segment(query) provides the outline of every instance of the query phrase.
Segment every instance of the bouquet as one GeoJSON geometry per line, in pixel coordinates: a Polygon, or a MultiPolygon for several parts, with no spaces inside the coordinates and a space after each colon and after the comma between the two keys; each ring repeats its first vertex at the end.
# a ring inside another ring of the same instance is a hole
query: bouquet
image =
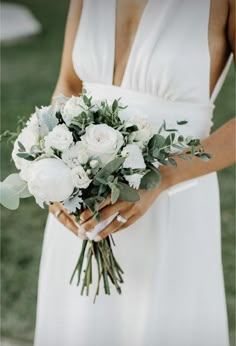
{"type": "MultiPolygon", "coordinates": [[[[122,117],[124,108],[129,115],[129,108],[122,105],[119,98],[111,101],[105,100],[95,100],[83,89],[80,96],[68,98],[60,95],[56,100],[55,105],[37,108],[18,135],[6,131],[2,136],[15,141],[12,155],[15,165],[19,172],[8,176],[1,184],[1,202],[6,208],[15,209],[19,206],[19,199],[33,196],[41,207],[56,202],[61,202],[68,212],[79,224],[81,213],[86,209],[90,210],[94,218],[100,221],[99,207],[103,201],[109,197],[111,205],[116,203],[118,199],[130,202],[139,201],[138,189],[152,189],[158,186],[161,181],[160,165],[176,166],[175,156],[188,160],[195,156],[207,161],[212,156],[204,151],[199,139],[183,136],[175,129],[167,128],[165,121],[159,129],[149,122],[148,118],[133,115],[122,117]]],[[[87,232],[88,240],[83,240],[81,252],[73,272],[70,284],[77,273],[77,286],[81,281],[81,275],[83,269],[83,279],[81,287],[81,296],[84,291],[89,295],[89,289],[92,282],[92,269],[93,257],[97,265],[98,279],[94,302],[99,292],[100,282],[103,277],[105,295],[110,293],[110,284],[114,285],[118,293],[121,294],[121,285],[124,281],[122,268],[115,257],[113,247],[115,243],[111,234],[98,243],[93,240],[102,227],[96,227],[93,231],[87,232]]],[[[186,121],[177,121],[177,125],[185,125],[186,121]]]]}

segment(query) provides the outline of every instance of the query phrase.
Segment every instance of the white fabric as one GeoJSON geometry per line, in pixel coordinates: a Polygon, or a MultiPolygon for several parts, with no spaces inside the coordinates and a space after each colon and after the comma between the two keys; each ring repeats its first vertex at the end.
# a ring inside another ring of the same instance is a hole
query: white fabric
{"type": "MultiPolygon", "coordinates": [[[[220,216],[218,184],[216,172],[171,187],[162,193],[141,219],[125,230],[114,234],[116,245],[114,251],[125,273],[121,296],[112,288],[112,296],[106,296],[102,290],[94,306],[92,302],[94,290],[90,297],[82,296],[76,283],[70,285],[69,281],[81,248],[81,240],[61,225],[53,216],[49,215],[45,232],[41,262],[38,292],[37,319],[34,346],[214,346],[229,346],[226,308],[221,256],[220,216]]],[[[89,93],[96,97],[107,98],[120,97],[132,112],[144,114],[152,120],[154,125],[158,125],[165,119],[169,125],[175,125],[176,120],[186,119],[190,123],[180,131],[202,138],[208,137],[211,128],[215,97],[210,99],[209,88],[210,63],[207,37],[210,0],[191,1],[187,0],[178,1],[174,0],[163,1],[149,0],[145,8],[131,52],[121,87],[112,86],[114,59],[115,10],[116,2],[112,0],[84,0],[81,20],[75,42],[73,53],[74,68],[89,93]]],[[[220,78],[222,83],[226,75],[226,69],[220,78]]],[[[221,89],[218,83],[217,92],[221,89]]],[[[97,278],[95,271],[94,282],[97,278]]]]}

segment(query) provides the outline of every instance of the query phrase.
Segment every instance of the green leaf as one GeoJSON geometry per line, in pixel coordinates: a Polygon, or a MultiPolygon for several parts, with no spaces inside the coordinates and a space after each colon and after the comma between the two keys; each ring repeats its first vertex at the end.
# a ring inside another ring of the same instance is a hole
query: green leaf
{"type": "Polygon", "coordinates": [[[43,137],[48,134],[48,132],[53,130],[54,127],[58,124],[58,120],[56,116],[57,107],[55,105],[51,105],[51,106],[43,108],[39,109],[41,108],[36,107],[36,114],[38,119],[39,127],[39,132],[42,137],[43,137]]]}
{"type": "Polygon", "coordinates": [[[155,134],[150,140],[148,144],[148,147],[153,151],[160,148],[164,145],[165,141],[165,138],[162,136],[158,134],[155,134]]]}
{"type": "Polygon", "coordinates": [[[118,184],[117,184],[120,191],[119,199],[124,201],[131,202],[135,202],[139,200],[140,198],[140,197],[137,191],[132,188],[128,185],[124,183],[119,182],[118,184]]]}
{"type": "Polygon", "coordinates": [[[170,165],[176,168],[177,166],[177,165],[176,161],[172,158],[168,158],[168,161],[170,165]]]}
{"type": "Polygon", "coordinates": [[[36,158],[32,156],[27,153],[17,153],[16,155],[21,158],[31,161],[34,161],[35,159],[36,158]]]}
{"type": "Polygon", "coordinates": [[[112,185],[111,194],[111,202],[112,204],[116,203],[118,199],[120,194],[120,190],[118,186],[114,184],[112,185]]]}
{"type": "Polygon", "coordinates": [[[18,140],[19,151],[23,152],[27,151],[26,150],[23,144],[19,141],[18,140]]]}
{"type": "Polygon", "coordinates": [[[177,124],[180,125],[184,125],[188,123],[189,122],[184,120],[182,121],[177,121],[177,124]]]}
{"type": "Polygon", "coordinates": [[[112,107],[112,111],[115,112],[118,106],[118,101],[115,99],[113,102],[112,107]]]}
{"type": "Polygon", "coordinates": [[[165,141],[164,145],[165,143],[165,146],[168,146],[172,144],[175,138],[175,133],[172,133],[166,137],[165,141]]]}
{"type": "Polygon", "coordinates": [[[30,156],[32,153],[32,155],[41,153],[42,151],[38,145],[33,145],[30,149],[30,156]]]}
{"type": "MultiPolygon", "coordinates": [[[[107,180],[103,179],[102,177],[96,176],[96,182],[100,183],[104,185],[107,185],[108,184],[107,180]]],[[[96,185],[98,185],[97,183],[96,185]]]]}
{"type": "Polygon", "coordinates": [[[213,156],[207,153],[203,153],[201,154],[195,155],[198,157],[202,160],[206,162],[210,160],[212,157],[213,156]]]}
{"type": "Polygon", "coordinates": [[[88,207],[93,214],[96,210],[95,209],[96,201],[96,197],[91,197],[84,200],[85,205],[86,203],[87,209],[88,207]]]}
{"type": "Polygon", "coordinates": [[[18,173],[14,173],[14,174],[9,175],[4,181],[3,183],[8,185],[12,187],[21,199],[22,198],[26,198],[32,196],[28,189],[27,183],[21,179],[18,173]]]}
{"type": "Polygon", "coordinates": [[[191,156],[183,155],[185,154],[181,154],[177,156],[184,160],[189,161],[193,160],[192,159],[191,156]]]}
{"type": "Polygon", "coordinates": [[[95,177],[95,181],[98,178],[103,178],[101,179],[107,180],[108,177],[114,172],[119,169],[122,164],[125,160],[125,157],[119,157],[114,159],[107,164],[99,171],[95,177]]]}
{"type": "Polygon", "coordinates": [[[9,209],[14,210],[18,208],[19,206],[19,196],[12,186],[4,182],[0,182],[0,203],[5,207],[9,209]]]}
{"type": "Polygon", "coordinates": [[[159,171],[154,167],[150,167],[152,166],[149,167],[150,171],[145,174],[141,181],[140,188],[141,189],[150,190],[148,189],[153,189],[159,185],[161,181],[161,175],[159,171]]]}

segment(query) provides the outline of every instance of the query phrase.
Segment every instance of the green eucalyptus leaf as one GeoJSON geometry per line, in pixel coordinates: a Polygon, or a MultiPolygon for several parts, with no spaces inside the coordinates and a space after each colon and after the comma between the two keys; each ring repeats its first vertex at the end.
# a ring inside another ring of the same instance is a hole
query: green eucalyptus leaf
{"type": "Polygon", "coordinates": [[[101,178],[105,180],[111,175],[112,175],[113,172],[117,171],[125,160],[125,157],[119,157],[114,159],[107,164],[99,171],[95,177],[95,181],[97,178],[101,178]]]}
{"type": "Polygon", "coordinates": [[[4,180],[4,184],[6,184],[12,187],[16,192],[19,196],[21,198],[27,198],[31,196],[32,196],[28,189],[27,182],[21,179],[18,173],[14,173],[10,175],[4,180]]]}
{"type": "Polygon", "coordinates": [[[161,182],[161,175],[159,171],[154,167],[149,166],[150,170],[150,171],[145,174],[141,181],[140,188],[142,189],[149,190],[154,188],[158,186],[161,182]]]}
{"type": "Polygon", "coordinates": [[[23,144],[19,141],[18,140],[19,151],[23,152],[27,151],[26,150],[23,144]]]}
{"type": "Polygon", "coordinates": [[[191,156],[186,155],[182,154],[181,154],[177,156],[184,160],[189,161],[190,161],[192,160],[191,156]]]}
{"type": "Polygon", "coordinates": [[[113,102],[112,107],[112,111],[115,112],[117,110],[118,106],[118,101],[115,99],[113,102]]]}
{"type": "Polygon", "coordinates": [[[91,197],[84,200],[85,205],[86,203],[87,209],[88,207],[93,214],[96,210],[95,209],[96,201],[96,197],[91,197]]]}
{"type": "Polygon", "coordinates": [[[203,153],[195,156],[199,157],[201,160],[202,160],[206,162],[210,160],[212,157],[213,156],[207,153],[203,153]]]}
{"type": "Polygon", "coordinates": [[[139,194],[138,193],[135,189],[132,188],[128,185],[124,183],[119,182],[118,184],[117,184],[120,191],[119,198],[121,200],[129,202],[135,202],[139,200],[140,198],[139,194]]]}
{"type": "Polygon", "coordinates": [[[180,125],[184,125],[188,123],[188,121],[184,120],[182,121],[177,121],[177,124],[180,125]]]}
{"type": "Polygon", "coordinates": [[[171,134],[167,136],[165,140],[165,146],[168,146],[172,144],[175,138],[175,133],[169,133],[171,134]]]}
{"type": "Polygon", "coordinates": [[[22,152],[16,154],[16,155],[21,158],[31,161],[34,161],[35,159],[36,158],[27,153],[20,153],[22,152]]]}
{"type": "Polygon", "coordinates": [[[5,207],[11,210],[14,210],[18,208],[19,206],[19,196],[12,186],[4,182],[0,182],[0,204],[1,204],[5,207]]]}
{"type": "Polygon", "coordinates": [[[155,151],[153,150],[159,149],[163,146],[165,142],[165,138],[161,135],[159,134],[155,134],[150,140],[148,144],[148,145],[150,149],[150,150],[155,151]]]}
{"type": "Polygon", "coordinates": [[[98,176],[97,178],[96,176],[96,181],[95,182],[96,184],[94,185],[98,185],[97,182],[102,183],[100,184],[107,185],[108,184],[107,180],[103,179],[103,178],[98,176]]]}
{"type": "Polygon", "coordinates": [[[170,165],[176,168],[177,166],[177,165],[176,161],[172,158],[168,158],[168,161],[170,165]]]}
{"type": "Polygon", "coordinates": [[[118,199],[120,194],[120,190],[118,185],[114,184],[113,183],[111,190],[111,202],[112,204],[116,203],[118,199]]]}

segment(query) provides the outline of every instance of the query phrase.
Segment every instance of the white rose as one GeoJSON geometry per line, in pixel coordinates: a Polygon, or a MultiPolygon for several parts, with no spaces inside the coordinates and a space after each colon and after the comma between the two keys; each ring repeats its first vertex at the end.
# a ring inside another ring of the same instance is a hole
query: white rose
{"type": "Polygon", "coordinates": [[[124,168],[139,169],[143,169],[146,167],[142,153],[142,152],[138,145],[134,144],[128,144],[122,151],[122,156],[126,157],[125,162],[124,160],[123,166],[124,168]]]}
{"type": "Polygon", "coordinates": [[[139,128],[137,129],[139,130],[135,131],[135,135],[134,139],[138,142],[148,142],[152,137],[154,133],[153,132],[153,127],[151,123],[149,122],[147,118],[137,116],[130,119],[128,121],[126,126],[130,126],[135,125],[139,128]]]}
{"type": "Polygon", "coordinates": [[[27,122],[25,127],[24,127],[16,140],[14,144],[12,153],[12,157],[17,168],[21,170],[26,168],[33,163],[29,161],[28,161],[23,158],[21,158],[16,155],[19,151],[19,148],[18,141],[22,143],[24,146],[26,150],[26,152],[29,152],[32,146],[38,144],[39,142],[39,135],[38,120],[36,115],[35,112],[27,122]]]}
{"type": "Polygon", "coordinates": [[[87,174],[82,166],[78,166],[74,168],[73,168],[71,172],[72,180],[73,185],[78,188],[87,188],[92,180],[87,176],[87,174]]]}
{"type": "Polygon", "coordinates": [[[50,148],[57,149],[55,150],[63,151],[69,148],[69,147],[73,142],[73,137],[71,132],[70,132],[65,124],[61,124],[54,127],[54,129],[44,138],[45,142],[45,147],[47,151],[50,148]]]}
{"type": "Polygon", "coordinates": [[[143,176],[142,174],[137,173],[130,175],[126,175],[124,176],[125,178],[128,182],[130,187],[134,188],[135,189],[139,189],[140,183],[143,176]]]}
{"type": "Polygon", "coordinates": [[[123,137],[120,132],[105,124],[93,125],[93,124],[86,127],[86,132],[81,138],[82,142],[88,153],[90,157],[96,159],[100,159],[103,165],[104,165],[114,158],[123,144],[123,137]]]}
{"type": "Polygon", "coordinates": [[[83,110],[86,106],[83,101],[82,97],[78,97],[72,96],[65,104],[62,110],[62,115],[63,119],[67,125],[69,125],[74,117],[78,116],[83,110]]]}
{"type": "Polygon", "coordinates": [[[86,164],[88,160],[88,155],[82,143],[83,142],[78,142],[75,144],[73,144],[67,149],[62,153],[62,160],[71,168],[73,168],[82,164],[86,164]]]}
{"type": "Polygon", "coordinates": [[[66,199],[73,193],[74,187],[72,183],[71,171],[60,159],[52,158],[46,158],[34,162],[31,168],[28,181],[28,188],[30,192],[35,198],[38,204],[42,205],[43,202],[58,202],[62,201],[66,199]]]}

